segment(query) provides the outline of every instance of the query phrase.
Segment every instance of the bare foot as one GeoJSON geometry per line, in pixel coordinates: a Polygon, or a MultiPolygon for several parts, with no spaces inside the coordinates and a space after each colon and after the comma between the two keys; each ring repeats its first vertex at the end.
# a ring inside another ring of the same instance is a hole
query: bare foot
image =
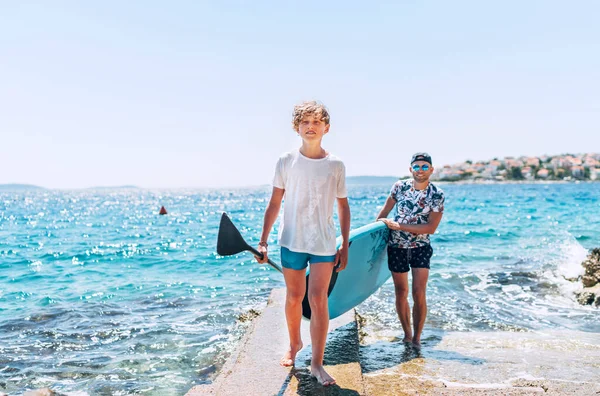
{"type": "Polygon", "coordinates": [[[403,340],[401,341],[404,343],[411,343],[412,341],[412,337],[405,336],[403,340]]]}
{"type": "Polygon", "coordinates": [[[413,340],[412,342],[412,346],[416,349],[420,350],[421,349],[421,345],[420,341],[413,340]]]}
{"type": "Polygon", "coordinates": [[[325,371],[323,366],[317,366],[315,367],[311,366],[310,372],[312,377],[316,378],[319,383],[324,386],[330,386],[336,384],[336,380],[332,377],[325,371]]]}
{"type": "Polygon", "coordinates": [[[291,346],[281,359],[280,361],[280,365],[286,367],[294,366],[295,362],[295,358],[298,351],[302,350],[303,344],[301,343],[294,346],[291,346]]]}

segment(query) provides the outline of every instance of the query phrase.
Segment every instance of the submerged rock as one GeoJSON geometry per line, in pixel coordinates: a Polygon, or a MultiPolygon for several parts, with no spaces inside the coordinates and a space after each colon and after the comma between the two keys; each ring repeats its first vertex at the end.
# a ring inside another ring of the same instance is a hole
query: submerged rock
{"type": "Polygon", "coordinates": [[[243,322],[241,323],[245,322],[250,321],[257,317],[261,314],[260,312],[254,309],[250,309],[248,312],[240,314],[238,317],[238,321],[243,322]]]}
{"type": "Polygon", "coordinates": [[[590,305],[595,302],[596,297],[594,293],[587,291],[584,291],[576,293],[576,298],[578,302],[582,305],[590,305]]]}
{"type": "Polygon", "coordinates": [[[589,275],[583,275],[582,278],[582,282],[584,287],[591,287],[595,286],[598,282],[597,278],[593,276],[589,275]]]}

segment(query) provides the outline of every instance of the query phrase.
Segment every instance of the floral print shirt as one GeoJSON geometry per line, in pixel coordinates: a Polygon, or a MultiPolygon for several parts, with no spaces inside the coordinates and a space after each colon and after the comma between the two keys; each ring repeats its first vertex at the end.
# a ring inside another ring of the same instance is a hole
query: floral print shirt
{"type": "MultiPolygon", "coordinates": [[[[413,179],[399,181],[394,184],[389,195],[396,201],[396,212],[394,218],[395,221],[402,224],[423,224],[428,223],[430,212],[443,212],[445,197],[443,191],[430,182],[428,186],[423,190],[416,190],[413,186],[413,179]]],[[[389,242],[390,246],[405,248],[416,248],[430,244],[429,234],[413,234],[408,232],[396,230],[391,230],[389,242]]]]}

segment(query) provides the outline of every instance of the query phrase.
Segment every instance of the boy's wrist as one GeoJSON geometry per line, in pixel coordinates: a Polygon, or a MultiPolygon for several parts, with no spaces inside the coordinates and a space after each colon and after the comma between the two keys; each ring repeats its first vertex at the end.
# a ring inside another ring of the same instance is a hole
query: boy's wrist
{"type": "Polygon", "coordinates": [[[261,246],[265,248],[268,248],[268,243],[265,241],[260,241],[258,244],[258,246],[261,246]]]}

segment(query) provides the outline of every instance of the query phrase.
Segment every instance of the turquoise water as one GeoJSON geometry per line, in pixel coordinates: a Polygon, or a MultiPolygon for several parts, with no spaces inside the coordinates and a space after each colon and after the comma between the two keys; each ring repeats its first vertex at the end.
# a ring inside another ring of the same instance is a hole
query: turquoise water
{"type": "MultiPolygon", "coordinates": [[[[264,306],[271,288],[284,286],[281,275],[267,266],[257,265],[249,254],[223,258],[215,253],[217,227],[221,212],[227,211],[249,242],[256,244],[269,191],[267,187],[231,190],[100,190],[0,193],[0,390],[9,393],[47,386],[67,394],[182,394],[194,385],[210,381],[245,328],[235,322],[240,314],[264,306]],[[166,217],[156,214],[162,204],[170,211],[166,217]]],[[[432,239],[435,252],[428,290],[429,312],[426,328],[442,331],[519,331],[561,329],[600,333],[599,309],[578,306],[572,293],[579,286],[564,279],[581,273],[580,263],[589,249],[600,246],[600,183],[565,184],[442,185],[447,194],[446,211],[438,232],[432,239]]],[[[363,185],[349,188],[353,228],[371,222],[386,198],[390,185],[363,185]]],[[[393,331],[401,330],[393,309],[393,287],[389,282],[359,308],[374,326],[393,331]]],[[[271,257],[278,262],[276,250],[271,257]]]]}

